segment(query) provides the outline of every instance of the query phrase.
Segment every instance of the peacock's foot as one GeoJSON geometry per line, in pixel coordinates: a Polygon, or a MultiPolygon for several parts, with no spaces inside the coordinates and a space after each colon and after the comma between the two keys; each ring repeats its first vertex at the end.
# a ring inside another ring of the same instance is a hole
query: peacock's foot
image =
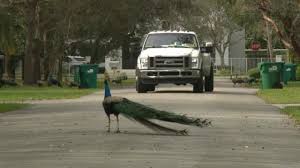
{"type": "Polygon", "coordinates": [[[120,130],[118,130],[114,133],[121,133],[120,130]]]}
{"type": "Polygon", "coordinates": [[[107,130],[107,133],[110,133],[110,130],[107,130]]]}
{"type": "Polygon", "coordinates": [[[180,135],[186,135],[184,136],[188,135],[188,131],[185,129],[183,130],[177,131],[177,133],[175,134],[180,135]]]}

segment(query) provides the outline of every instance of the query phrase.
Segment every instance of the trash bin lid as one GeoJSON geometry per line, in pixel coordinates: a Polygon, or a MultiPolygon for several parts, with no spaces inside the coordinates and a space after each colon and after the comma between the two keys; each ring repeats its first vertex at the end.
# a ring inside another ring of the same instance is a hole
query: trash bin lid
{"type": "Polygon", "coordinates": [[[265,69],[266,71],[265,67],[266,68],[270,71],[275,71],[280,70],[278,71],[282,70],[283,66],[284,66],[284,62],[263,62],[259,64],[259,67],[260,71],[265,69]]]}
{"type": "Polygon", "coordinates": [[[297,64],[287,63],[286,62],[285,66],[292,67],[297,67],[297,64]]]}

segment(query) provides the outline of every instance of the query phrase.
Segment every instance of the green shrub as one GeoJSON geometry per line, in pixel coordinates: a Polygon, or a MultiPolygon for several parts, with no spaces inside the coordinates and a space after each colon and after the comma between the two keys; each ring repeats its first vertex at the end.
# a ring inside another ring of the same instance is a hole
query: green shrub
{"type": "Polygon", "coordinates": [[[230,76],[231,74],[231,70],[229,69],[221,69],[217,71],[217,75],[222,76],[230,76]]]}
{"type": "Polygon", "coordinates": [[[260,72],[258,68],[252,68],[254,69],[250,69],[248,72],[248,76],[251,78],[260,79],[260,72]]]}

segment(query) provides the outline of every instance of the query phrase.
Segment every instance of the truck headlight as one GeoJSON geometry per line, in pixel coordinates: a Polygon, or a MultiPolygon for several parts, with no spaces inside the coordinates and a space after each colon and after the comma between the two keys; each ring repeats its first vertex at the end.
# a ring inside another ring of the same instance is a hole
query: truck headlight
{"type": "Polygon", "coordinates": [[[148,58],[141,58],[140,61],[141,69],[147,69],[148,67],[148,58]]]}
{"type": "Polygon", "coordinates": [[[199,59],[197,58],[192,58],[192,68],[199,68],[199,59]]]}

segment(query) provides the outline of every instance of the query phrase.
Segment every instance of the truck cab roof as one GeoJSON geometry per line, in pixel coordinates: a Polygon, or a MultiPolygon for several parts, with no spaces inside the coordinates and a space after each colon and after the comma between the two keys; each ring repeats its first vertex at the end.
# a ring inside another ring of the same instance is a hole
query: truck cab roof
{"type": "Polygon", "coordinates": [[[191,34],[196,35],[196,33],[195,32],[187,31],[174,31],[168,30],[170,31],[153,31],[148,34],[167,34],[165,33],[169,34],[172,33],[176,34],[180,33],[178,34],[191,34]]]}

